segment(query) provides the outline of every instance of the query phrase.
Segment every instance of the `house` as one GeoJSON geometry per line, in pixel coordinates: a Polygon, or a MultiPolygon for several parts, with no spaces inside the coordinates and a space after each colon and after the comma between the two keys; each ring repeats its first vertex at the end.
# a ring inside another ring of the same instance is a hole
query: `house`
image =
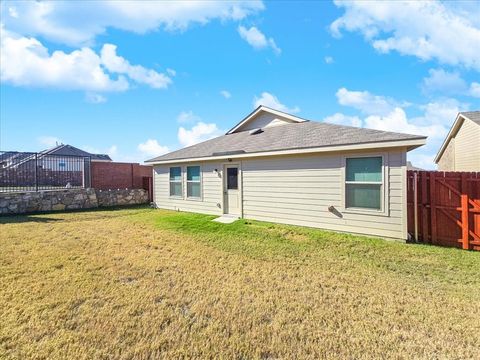
{"type": "Polygon", "coordinates": [[[460,112],[457,116],[447,136],[439,150],[434,160],[438,167],[438,170],[447,171],[471,171],[480,172],[480,111],[474,111],[470,112],[460,112]]]}
{"type": "Polygon", "coordinates": [[[93,154],[75,147],[71,145],[65,144],[60,144],[51,149],[45,151],[41,153],[43,153],[51,155],[72,156],[89,157],[92,162],[111,162],[112,160],[109,155],[105,154],[93,154]]]}
{"type": "Polygon", "coordinates": [[[406,180],[407,152],[425,144],[426,137],[351,127],[311,121],[265,107],[260,106],[222,136],[148,160],[154,166],[154,204],[161,208],[217,215],[226,214],[243,218],[329,229],[333,230],[402,239],[407,239],[406,180]]]}

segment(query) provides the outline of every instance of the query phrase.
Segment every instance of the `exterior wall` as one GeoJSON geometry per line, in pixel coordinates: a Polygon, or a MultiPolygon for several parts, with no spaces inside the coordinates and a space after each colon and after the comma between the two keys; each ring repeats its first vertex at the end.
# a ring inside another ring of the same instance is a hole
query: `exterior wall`
{"type": "Polygon", "coordinates": [[[71,210],[126,205],[142,204],[148,202],[148,192],[142,189],[135,189],[111,190],[105,191],[89,188],[86,189],[51,190],[49,191],[29,192],[0,193],[0,214],[7,215],[27,213],[71,210]]]}
{"type": "Polygon", "coordinates": [[[270,113],[262,113],[254,119],[243,126],[236,131],[245,131],[259,128],[263,128],[273,126],[283,125],[286,124],[293,123],[293,121],[270,113]]]}
{"type": "Polygon", "coordinates": [[[455,138],[452,138],[449,142],[441,158],[439,159],[438,164],[438,170],[445,171],[453,171],[455,168],[455,138]]]}
{"type": "Polygon", "coordinates": [[[222,163],[218,162],[203,162],[205,163],[174,164],[154,166],[154,202],[157,207],[166,209],[193,212],[217,215],[223,214],[222,206],[223,200],[222,179],[220,173],[222,169],[222,163]],[[201,165],[201,182],[202,196],[201,200],[191,199],[186,199],[186,188],[185,184],[186,178],[186,165],[201,165]],[[169,168],[176,166],[181,166],[182,170],[184,199],[170,197],[169,178],[169,168]],[[217,168],[217,173],[214,172],[217,168]]]}
{"type": "MultiPolygon", "coordinates": [[[[240,165],[241,169],[243,218],[322,228],[337,231],[341,231],[401,239],[407,239],[406,202],[406,153],[403,148],[379,153],[340,153],[325,155],[306,155],[270,157],[242,160],[240,165]],[[350,156],[367,155],[384,155],[385,212],[381,213],[377,212],[353,212],[344,210],[344,159],[346,155],[350,156]],[[329,206],[334,206],[333,212],[328,210],[329,206]]],[[[224,162],[207,162],[202,164],[202,179],[203,201],[175,199],[169,197],[169,167],[175,164],[154,166],[154,201],[157,207],[169,209],[221,215],[223,203],[223,190],[221,178],[213,169],[221,170],[224,162]]]]}
{"type": "Polygon", "coordinates": [[[141,188],[143,187],[143,177],[152,177],[152,167],[136,163],[102,162],[92,161],[91,166],[91,187],[104,190],[112,189],[141,188]]]}
{"type": "Polygon", "coordinates": [[[455,158],[454,171],[480,171],[480,126],[469,119],[465,119],[455,137],[455,158]]]}
{"type": "MultiPolygon", "coordinates": [[[[406,239],[406,212],[403,208],[406,198],[404,192],[406,172],[406,151],[397,152],[383,153],[386,166],[385,176],[386,188],[385,214],[348,212],[344,208],[344,154],[251,160],[243,163],[243,207],[244,218],[323,228],[338,231],[367,234],[395,238],[406,239]],[[333,206],[335,211],[328,211],[329,206],[333,206]]],[[[352,153],[347,155],[352,156],[365,154],[352,153]]]]}

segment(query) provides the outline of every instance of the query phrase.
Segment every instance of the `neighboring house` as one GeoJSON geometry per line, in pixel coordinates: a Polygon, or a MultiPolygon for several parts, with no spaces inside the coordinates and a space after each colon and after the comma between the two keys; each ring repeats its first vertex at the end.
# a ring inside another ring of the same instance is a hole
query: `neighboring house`
{"type": "Polygon", "coordinates": [[[415,166],[409,161],[407,161],[407,170],[418,171],[424,171],[426,170],[415,166]]]}
{"type": "Polygon", "coordinates": [[[322,228],[333,230],[403,239],[407,238],[406,181],[406,152],[425,144],[426,137],[329,124],[310,121],[269,108],[260,106],[224,135],[147,161],[154,165],[154,203],[161,208],[217,215],[228,214],[244,218],[322,228]]]}
{"type": "Polygon", "coordinates": [[[90,153],[70,145],[60,144],[53,148],[42,153],[53,155],[74,156],[88,157],[94,162],[111,162],[112,160],[109,155],[105,154],[96,154],[90,153]]]}
{"type": "Polygon", "coordinates": [[[480,172],[480,111],[473,111],[471,112],[460,112],[449,132],[434,160],[438,167],[438,170],[445,171],[471,171],[480,172]]]}
{"type": "Polygon", "coordinates": [[[1,168],[15,168],[28,166],[28,164],[37,161],[38,166],[44,169],[50,169],[58,171],[67,170],[65,171],[80,170],[84,168],[82,162],[78,161],[79,157],[89,159],[93,162],[111,162],[112,160],[107,154],[93,154],[70,145],[60,144],[53,148],[42,151],[36,154],[17,152],[4,152],[1,156],[1,168]]]}

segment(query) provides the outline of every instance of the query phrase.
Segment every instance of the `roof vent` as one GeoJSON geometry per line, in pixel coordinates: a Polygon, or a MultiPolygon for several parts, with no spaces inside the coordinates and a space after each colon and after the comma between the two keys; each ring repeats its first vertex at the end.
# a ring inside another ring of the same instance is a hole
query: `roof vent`
{"type": "Polygon", "coordinates": [[[249,131],[250,136],[251,135],[253,135],[258,134],[263,132],[264,131],[260,128],[256,128],[249,131]]]}

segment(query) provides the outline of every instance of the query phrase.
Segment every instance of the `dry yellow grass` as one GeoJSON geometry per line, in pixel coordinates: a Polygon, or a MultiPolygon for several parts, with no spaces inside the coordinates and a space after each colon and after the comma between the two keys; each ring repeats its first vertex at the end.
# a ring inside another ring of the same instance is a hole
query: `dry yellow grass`
{"type": "Polygon", "coordinates": [[[122,210],[40,215],[0,219],[0,358],[106,359],[187,358],[283,359],[296,358],[450,358],[455,359],[480,358],[480,254],[451,249],[397,243],[302,228],[245,221],[224,225],[210,222],[211,217],[140,208],[122,210]]]}

